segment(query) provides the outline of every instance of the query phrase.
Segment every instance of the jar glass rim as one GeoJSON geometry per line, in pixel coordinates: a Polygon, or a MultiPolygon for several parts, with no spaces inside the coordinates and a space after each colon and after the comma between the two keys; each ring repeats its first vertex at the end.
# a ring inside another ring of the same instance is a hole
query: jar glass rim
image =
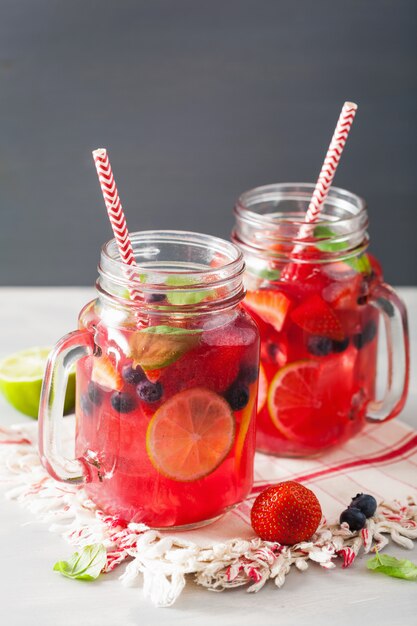
{"type": "Polygon", "coordinates": [[[115,238],[103,245],[98,269],[99,275],[96,285],[99,292],[104,296],[128,306],[164,309],[174,310],[183,311],[201,310],[216,306],[226,308],[241,300],[244,296],[243,275],[245,264],[242,251],[235,244],[214,236],[187,231],[171,230],[151,230],[131,233],[130,238],[137,265],[127,265],[121,259],[115,238]],[[137,296],[126,299],[126,292],[137,296]]]}
{"type": "MultiPolygon", "coordinates": [[[[131,233],[130,238],[136,261],[135,270],[138,274],[149,271],[150,263],[160,263],[152,260],[160,252],[156,245],[161,244],[165,245],[169,244],[189,246],[206,250],[211,250],[214,254],[218,253],[217,260],[218,264],[212,267],[208,266],[198,267],[191,263],[183,262],[182,267],[173,267],[152,265],[152,275],[165,275],[186,274],[201,280],[206,276],[215,275],[220,270],[231,277],[239,273],[244,263],[242,253],[236,245],[218,237],[190,231],[170,230],[150,230],[131,233]]],[[[101,249],[101,260],[106,264],[106,269],[117,275],[123,275],[127,265],[121,260],[115,237],[104,244],[101,249]]]]}
{"type": "MultiPolygon", "coordinates": [[[[272,217],[266,213],[259,213],[251,209],[255,203],[272,201],[287,200],[302,201],[308,203],[312,196],[315,187],[315,183],[298,182],[290,183],[286,182],[265,185],[253,188],[242,193],[239,197],[234,208],[234,213],[245,220],[258,225],[264,224],[273,225],[280,221],[290,221],[296,226],[301,227],[305,222],[303,218],[304,213],[298,212],[275,211],[272,217]]],[[[337,219],[325,219],[322,214],[317,222],[324,226],[329,226],[344,223],[348,224],[350,220],[354,220],[360,214],[366,212],[366,202],[361,196],[339,187],[331,186],[324,206],[339,206],[347,209],[346,215],[337,219]],[[349,214],[348,207],[357,209],[349,214]]]]}

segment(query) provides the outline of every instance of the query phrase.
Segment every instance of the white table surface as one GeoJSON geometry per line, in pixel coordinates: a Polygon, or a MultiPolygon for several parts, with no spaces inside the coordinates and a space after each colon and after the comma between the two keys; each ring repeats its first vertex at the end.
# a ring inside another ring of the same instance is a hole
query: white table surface
{"type": "MultiPolygon", "coordinates": [[[[349,570],[338,568],[328,571],[312,565],[306,573],[291,571],[283,588],[279,591],[271,582],[258,594],[247,594],[242,588],[221,593],[212,593],[190,583],[174,606],[167,609],[157,609],[143,598],[141,588],[124,588],[117,579],[120,572],[116,571],[90,584],[66,579],[51,570],[55,561],[69,556],[73,550],[59,535],[48,532],[46,524],[33,523],[33,516],[14,502],[5,501],[0,494],[0,624],[15,626],[38,624],[45,626],[124,626],[177,624],[206,626],[216,621],[219,626],[255,624],[270,625],[341,625],[345,624],[406,625],[417,624],[417,584],[370,573],[365,568],[366,557],[358,558],[349,570]]],[[[93,296],[93,290],[85,288],[0,288],[0,358],[12,352],[34,345],[52,345],[62,335],[75,328],[78,310],[93,296]]],[[[399,290],[408,306],[411,330],[412,356],[411,390],[408,402],[401,419],[416,428],[417,390],[416,376],[417,353],[417,289],[405,288],[399,290]]],[[[9,407],[1,397],[0,402],[0,424],[9,424],[26,419],[9,407]]],[[[402,558],[409,558],[417,562],[417,549],[407,551],[391,545],[388,552],[402,558]]]]}

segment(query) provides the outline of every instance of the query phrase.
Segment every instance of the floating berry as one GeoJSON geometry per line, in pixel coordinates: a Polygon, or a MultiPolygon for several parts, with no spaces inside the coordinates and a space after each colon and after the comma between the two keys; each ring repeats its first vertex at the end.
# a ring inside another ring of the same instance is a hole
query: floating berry
{"type": "Polygon", "coordinates": [[[345,335],[343,328],[339,319],[333,310],[318,294],[314,294],[295,309],[291,314],[292,320],[305,331],[313,335],[318,335],[328,337],[340,341],[344,339],[345,335]]]}
{"type": "Polygon", "coordinates": [[[127,393],[117,392],[111,395],[111,404],[114,410],[120,413],[128,413],[132,411],[135,407],[136,403],[134,397],[127,393]]]}
{"type": "Polygon", "coordinates": [[[261,346],[261,356],[262,360],[269,361],[277,365],[281,368],[287,363],[288,353],[288,348],[287,343],[283,341],[282,337],[279,342],[267,341],[264,345],[264,342],[261,346]]]}
{"type": "Polygon", "coordinates": [[[248,403],[250,394],[247,385],[237,380],[228,388],[224,395],[226,399],[233,411],[238,411],[243,409],[248,403]]]}
{"type": "Polygon", "coordinates": [[[146,376],[143,370],[140,366],[133,367],[129,364],[123,367],[122,372],[122,376],[125,382],[131,384],[136,385],[140,382],[146,378],[146,376]]]}
{"type": "Polygon", "coordinates": [[[366,517],[362,511],[355,507],[350,506],[342,512],[340,516],[340,523],[347,523],[351,531],[356,531],[360,530],[365,527],[366,521],[366,517]]]}
{"type": "Polygon", "coordinates": [[[316,356],[326,356],[332,351],[333,343],[330,338],[316,335],[308,336],[307,345],[308,351],[312,354],[316,356]]]}
{"type": "Polygon", "coordinates": [[[359,349],[363,348],[366,344],[371,342],[375,337],[377,333],[377,326],[374,320],[370,320],[365,326],[362,332],[353,336],[353,342],[356,348],[359,349]]]}
{"type": "Polygon", "coordinates": [[[375,498],[371,495],[368,494],[358,493],[352,500],[348,508],[356,508],[360,510],[364,514],[366,518],[372,517],[375,513],[377,506],[377,502],[375,498]]]}
{"type": "Polygon", "coordinates": [[[146,294],[145,298],[146,302],[151,303],[156,303],[164,301],[166,298],[165,294],[161,293],[148,293],[150,294],[146,294]]]}
{"type": "Polygon", "coordinates": [[[381,309],[383,309],[386,314],[390,317],[394,317],[395,313],[395,310],[393,305],[390,301],[382,297],[377,299],[377,301],[381,309]]]}
{"type": "Polygon", "coordinates": [[[332,343],[332,351],[336,353],[340,353],[346,350],[349,345],[350,341],[348,337],[347,336],[344,340],[340,341],[333,340],[332,343]]]}
{"type": "Polygon", "coordinates": [[[92,403],[98,406],[100,406],[103,400],[104,394],[102,389],[97,385],[93,382],[91,381],[88,386],[87,394],[92,403]]]}
{"type": "Polygon", "coordinates": [[[259,494],[254,503],[251,513],[251,523],[254,530],[264,541],[275,541],[285,545],[290,545],[309,540],[320,524],[322,513],[319,501],[311,490],[294,481],[287,481],[267,488],[259,494]]]}
{"type": "Polygon", "coordinates": [[[81,395],[80,402],[80,406],[82,411],[84,415],[89,416],[90,416],[93,410],[93,405],[89,397],[87,391],[87,394],[85,394],[81,395]]]}
{"type": "Polygon", "coordinates": [[[138,395],[144,402],[149,403],[154,403],[160,400],[163,394],[163,388],[160,382],[153,383],[146,379],[137,384],[136,390],[138,395]]]}

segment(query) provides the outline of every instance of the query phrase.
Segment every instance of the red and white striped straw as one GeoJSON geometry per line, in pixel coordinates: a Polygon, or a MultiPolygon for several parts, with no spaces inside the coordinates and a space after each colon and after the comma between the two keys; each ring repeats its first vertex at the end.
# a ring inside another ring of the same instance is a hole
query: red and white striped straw
{"type": "Polygon", "coordinates": [[[306,213],[305,220],[308,224],[317,221],[321,212],[324,203],[326,199],[342,155],[343,150],[357,110],[357,104],[345,101],[331,141],[321,170],[309,205],[306,213]]]}
{"type": "MultiPolygon", "coordinates": [[[[123,210],[106,149],[101,148],[93,151],[93,156],[104,200],[121,259],[126,266],[136,266],[136,262],[123,210]]],[[[133,286],[129,286],[130,297],[134,300],[140,299],[140,294],[133,286]]],[[[135,277],[135,273],[131,271],[127,271],[127,276],[131,280],[135,277]]]]}

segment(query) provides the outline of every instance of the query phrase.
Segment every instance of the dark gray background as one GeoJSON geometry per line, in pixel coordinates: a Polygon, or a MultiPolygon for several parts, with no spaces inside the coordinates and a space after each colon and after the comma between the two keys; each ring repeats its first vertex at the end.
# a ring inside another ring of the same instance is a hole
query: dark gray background
{"type": "Polygon", "coordinates": [[[91,156],[93,147],[107,146],[131,231],[152,228],[174,228],[196,230],[228,237],[232,223],[232,206],[239,193],[253,186],[280,181],[315,181],[343,101],[355,100],[360,107],[335,183],[365,196],[370,206],[372,249],[384,264],[387,279],[396,284],[417,284],[417,184],[415,175],[417,74],[416,50],[417,2],[413,0],[35,0],[0,0],[0,285],[88,285],[94,282],[100,245],[111,235],[91,156]]]}

